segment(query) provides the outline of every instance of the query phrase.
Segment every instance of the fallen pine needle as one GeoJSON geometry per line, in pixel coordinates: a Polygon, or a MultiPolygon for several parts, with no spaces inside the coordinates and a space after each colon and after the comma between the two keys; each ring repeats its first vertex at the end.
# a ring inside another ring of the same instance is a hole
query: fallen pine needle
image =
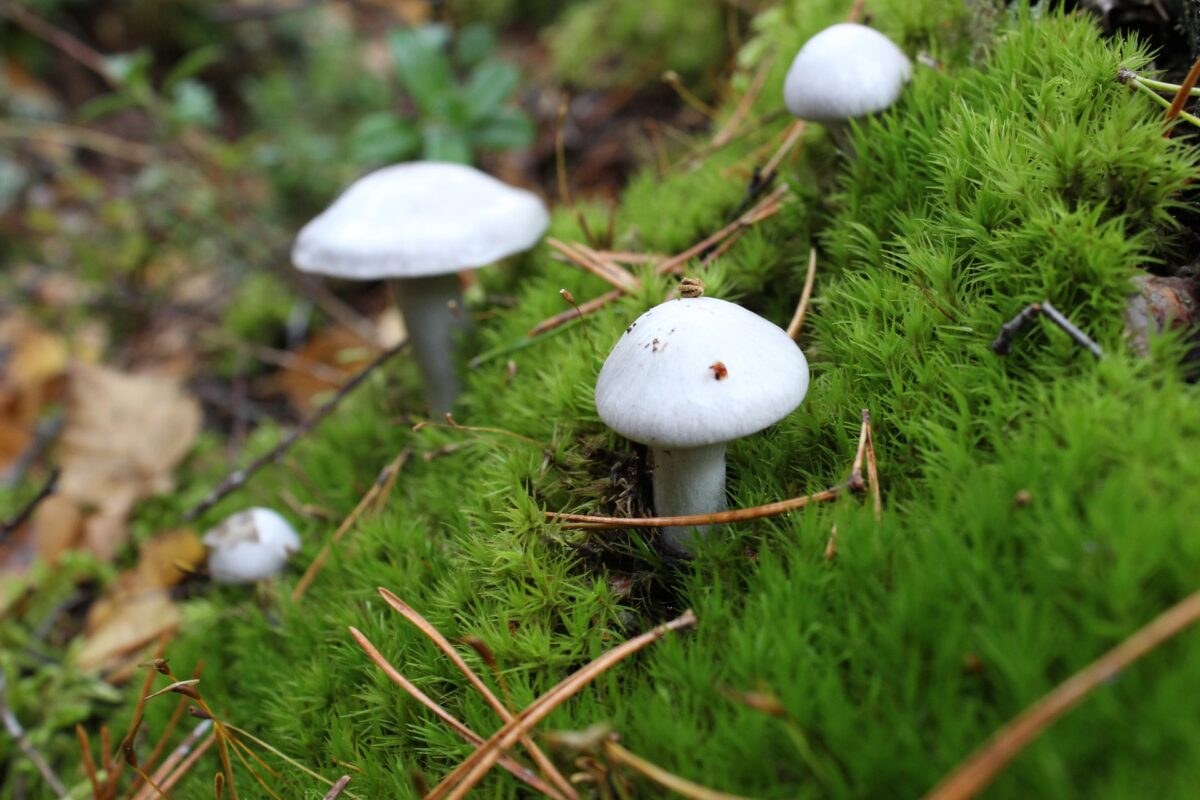
{"type": "Polygon", "coordinates": [[[1112,679],[1124,669],[1158,646],[1185,630],[1200,619],[1200,591],[1196,591],[1157,617],[1043,697],[995,734],[990,741],[974,753],[926,795],[926,800],[964,800],[975,796],[990,784],[996,775],[1031,742],[1059,718],[1080,702],[1096,687],[1112,679]]]}
{"type": "Polygon", "coordinates": [[[750,800],[742,796],[730,794],[714,790],[687,780],[665,770],[633,753],[611,739],[604,743],[605,752],[611,761],[625,765],[658,784],[690,800],[750,800]]]}
{"type": "Polygon", "coordinates": [[[815,248],[810,248],[806,277],[798,304],[792,318],[787,327],[786,332],[794,341],[798,341],[810,301],[815,281],[817,261],[815,248]]]}
{"type": "Polygon", "coordinates": [[[342,794],[346,787],[351,782],[351,775],[343,775],[324,796],[323,800],[337,800],[342,794]]]}
{"type": "Polygon", "coordinates": [[[351,512],[341,523],[310,564],[292,592],[291,601],[298,604],[325,564],[333,549],[355,524],[364,512],[394,485],[395,478],[411,455],[411,449],[405,448],[384,468],[370,488],[362,497],[351,512]]]}
{"type": "MultiPolygon", "coordinates": [[[[483,743],[484,739],[426,695],[399,672],[358,629],[350,626],[349,630],[352,636],[367,655],[390,679],[416,700],[436,715],[463,739],[477,746],[483,743]]],[[[505,756],[499,764],[516,777],[542,793],[557,800],[566,800],[559,792],[543,781],[532,770],[505,756]]]]}
{"type": "Polygon", "coordinates": [[[603,654],[562,681],[517,715],[512,722],[507,723],[482,744],[426,796],[426,800],[435,800],[446,795],[453,800],[461,800],[486,774],[502,755],[509,748],[524,734],[552,712],[556,708],[621,660],[651,644],[672,631],[695,625],[697,620],[690,608],[680,616],[624,643],[603,654]]]}
{"type": "MultiPolygon", "coordinates": [[[[482,694],[485,700],[501,718],[504,723],[512,722],[513,715],[470,667],[441,632],[415,610],[386,588],[379,587],[378,592],[387,604],[417,628],[439,648],[464,675],[474,688],[482,694]]],[[[535,743],[524,735],[520,741],[544,776],[551,782],[568,798],[578,798],[578,793],[535,743]]]]}

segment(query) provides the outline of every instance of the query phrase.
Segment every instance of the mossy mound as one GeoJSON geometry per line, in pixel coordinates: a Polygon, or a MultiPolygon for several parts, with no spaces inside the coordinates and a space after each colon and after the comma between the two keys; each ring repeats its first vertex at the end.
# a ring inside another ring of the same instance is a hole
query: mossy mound
{"type": "MultiPolygon", "coordinates": [[[[257,609],[231,589],[192,603],[183,635],[170,649],[178,668],[205,657],[204,695],[233,720],[326,774],[350,771],[362,797],[413,797],[413,774],[435,781],[471,750],[385,678],[345,633],[358,626],[407,676],[478,732],[495,730],[495,716],[439,653],[376,596],[375,586],[390,587],[451,637],[476,636],[492,651],[519,706],[616,642],[690,606],[700,624],[615,668],[549,718],[542,731],[610,722],[629,748],[673,772],[722,790],[769,798],[917,796],[1019,710],[1194,588],[1200,566],[1197,495],[1200,398],[1179,374],[1180,343],[1160,338],[1149,360],[1125,352],[1120,319],[1133,274],[1169,260],[1184,231],[1173,221],[1197,162],[1189,143],[1163,137],[1158,109],[1113,81],[1118,68],[1145,65],[1144,47],[1103,38],[1083,19],[1022,13],[1000,21],[985,62],[968,64],[977,32],[955,3],[872,3],[878,27],[943,59],[944,72],[920,67],[897,109],[853,129],[854,159],[842,158],[816,129],[788,177],[795,197],[704,274],[711,294],[736,300],[783,324],[797,298],[810,242],[822,250],[816,309],[805,343],[815,374],[808,400],[786,421],[730,448],[731,505],[751,505],[823,488],[845,477],[862,407],[873,411],[886,498],[882,523],[857,499],[720,530],[689,563],[665,564],[641,534],[565,532],[544,520],[543,509],[612,510],[612,476],[631,448],[598,423],[591,396],[603,353],[625,325],[666,292],[666,282],[643,273],[644,290],[590,319],[473,368],[460,420],[525,436],[431,428],[412,433],[401,416],[419,394],[407,373],[380,377],[296,451],[293,468],[265,478],[250,492],[266,502],[285,481],[297,499],[345,514],[396,451],[462,445],[451,454],[408,462],[386,508],[350,535],[299,607],[288,602],[286,584],[257,609]],[[1036,326],[1004,360],[987,349],[1001,324],[1027,303],[1049,298],[1106,348],[1099,362],[1052,328],[1036,326]],[[786,714],[773,717],[734,699],[747,690],[774,694],[786,714]],[[824,556],[832,525],[838,528],[837,558],[824,556]]],[[[1182,797],[1200,766],[1199,638],[1185,635],[1110,682],[1017,759],[995,787],[993,796],[1182,797]]],[[[779,121],[664,177],[647,172],[626,191],[616,220],[619,246],[674,253],[723,224],[743,196],[745,178],[779,121]]],[[[517,304],[481,324],[475,347],[485,353],[518,341],[535,322],[562,310],[561,287],[583,300],[607,288],[541,251],[510,269],[484,272],[495,290],[514,292],[517,304]]],[[[786,53],[846,10],[831,2],[776,9],[750,47],[778,54],[755,114],[777,111],[786,53]]],[[[566,240],[582,237],[574,211],[559,210],[550,233],[566,240]]],[[[498,771],[483,786],[487,796],[520,796],[522,786],[498,771]]],[[[304,564],[330,530],[308,522],[304,564]]],[[[198,775],[185,796],[208,797],[210,780],[198,775]]],[[[594,230],[604,227],[604,209],[584,209],[594,230]]]]}

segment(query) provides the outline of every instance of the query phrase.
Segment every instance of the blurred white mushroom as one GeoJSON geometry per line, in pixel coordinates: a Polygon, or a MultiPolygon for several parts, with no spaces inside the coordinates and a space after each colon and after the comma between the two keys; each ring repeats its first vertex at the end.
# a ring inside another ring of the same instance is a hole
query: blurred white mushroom
{"type": "Polygon", "coordinates": [[[209,548],[208,571],[214,581],[230,583],[252,583],[268,579],[281,571],[291,555],[300,549],[301,541],[293,527],[278,513],[268,508],[254,507],[234,514],[206,533],[201,542],[209,548]]]}

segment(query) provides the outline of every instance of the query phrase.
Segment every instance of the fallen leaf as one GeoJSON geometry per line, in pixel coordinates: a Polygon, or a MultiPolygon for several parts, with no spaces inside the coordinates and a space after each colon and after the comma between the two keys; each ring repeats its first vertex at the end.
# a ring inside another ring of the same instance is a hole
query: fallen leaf
{"type": "Polygon", "coordinates": [[[87,635],[76,659],[78,669],[89,670],[116,665],[124,657],[163,634],[175,629],[181,621],[181,615],[164,590],[154,589],[131,595],[109,613],[103,623],[87,635]]]}
{"type": "Polygon", "coordinates": [[[143,583],[148,587],[167,588],[178,583],[198,568],[205,560],[207,551],[194,531],[185,529],[165,532],[154,536],[141,545],[137,570],[143,583]]]}
{"type": "Polygon", "coordinates": [[[197,401],[185,394],[177,380],[150,374],[127,374],[99,366],[76,366],[70,372],[67,419],[62,436],[60,492],[81,506],[95,508],[105,520],[98,527],[89,519],[89,543],[98,544],[91,530],[95,526],[111,532],[116,521],[123,521],[136,501],[172,488],[171,470],[186,456],[200,430],[201,411],[197,401]]]}
{"type": "Polygon", "coordinates": [[[37,421],[47,403],[57,399],[61,392],[61,379],[66,369],[69,355],[67,343],[62,337],[48,331],[22,315],[13,315],[0,319],[0,469],[5,468],[28,447],[34,437],[37,421]]]}
{"type": "Polygon", "coordinates": [[[363,368],[378,351],[373,345],[346,328],[333,326],[318,332],[300,348],[292,353],[295,366],[280,371],[274,378],[275,385],[286,394],[295,409],[304,416],[312,413],[320,402],[322,394],[334,391],[363,368]],[[341,381],[330,380],[340,375],[341,381]]]}
{"type": "Polygon", "coordinates": [[[32,535],[38,555],[50,563],[56,563],[61,554],[77,546],[83,530],[83,515],[75,504],[69,499],[58,494],[54,494],[42,501],[32,515],[31,524],[32,535]]]}

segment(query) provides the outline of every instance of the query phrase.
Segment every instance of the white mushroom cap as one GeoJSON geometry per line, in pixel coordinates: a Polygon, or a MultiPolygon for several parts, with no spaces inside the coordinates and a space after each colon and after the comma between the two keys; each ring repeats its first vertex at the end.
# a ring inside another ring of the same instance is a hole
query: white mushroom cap
{"type": "Polygon", "coordinates": [[[269,508],[255,507],[234,514],[202,536],[202,542],[209,548],[208,567],[211,577],[218,582],[237,583],[251,583],[267,579],[280,572],[291,554],[300,550],[302,544],[294,528],[279,514],[269,508]]]}
{"type": "Polygon", "coordinates": [[[345,190],[329,208],[302,228],[292,250],[292,260],[299,270],[358,280],[430,276],[481,267],[537,244],[550,222],[545,206],[535,194],[508,185],[472,167],[454,163],[412,162],[382,168],[361,178],[345,190]]]}
{"type": "Polygon", "coordinates": [[[783,418],[797,406],[806,394],[809,380],[807,361],[797,344],[779,327],[738,305],[711,297],[675,299],[650,309],[629,326],[611,352],[598,377],[595,394],[598,415],[611,428],[630,439],[655,447],[696,447],[728,441],[753,433],[783,418]]]}
{"type": "Polygon", "coordinates": [[[882,111],[897,100],[904,85],[911,78],[911,64],[902,51],[885,35],[861,24],[843,23],[827,28],[810,38],[798,52],[787,74],[784,87],[785,104],[792,114],[802,119],[820,122],[844,120],[882,111]]]}

